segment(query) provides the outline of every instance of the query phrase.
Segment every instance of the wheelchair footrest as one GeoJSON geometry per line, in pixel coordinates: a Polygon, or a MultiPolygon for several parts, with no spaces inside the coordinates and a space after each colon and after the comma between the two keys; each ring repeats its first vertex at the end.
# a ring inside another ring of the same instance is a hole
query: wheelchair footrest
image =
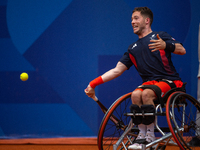
{"type": "MultiPolygon", "coordinates": [[[[170,132],[170,129],[167,127],[160,127],[160,129],[164,132],[170,132]]],[[[139,131],[138,127],[133,127],[131,130],[131,132],[139,132],[139,131]]],[[[156,128],[154,128],[154,132],[161,132],[156,128]]]]}
{"type": "Polygon", "coordinates": [[[136,114],[132,113],[124,113],[124,116],[150,116],[154,115],[161,116],[166,116],[166,113],[165,112],[161,113],[160,112],[156,113],[143,113],[145,114],[141,113],[134,113],[136,114]]]}

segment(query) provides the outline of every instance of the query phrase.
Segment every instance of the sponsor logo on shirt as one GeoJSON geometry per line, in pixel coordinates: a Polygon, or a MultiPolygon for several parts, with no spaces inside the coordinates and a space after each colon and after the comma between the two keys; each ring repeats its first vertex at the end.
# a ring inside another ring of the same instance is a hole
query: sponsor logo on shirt
{"type": "Polygon", "coordinates": [[[132,47],[132,49],[136,47],[137,46],[136,42],[132,47]]]}
{"type": "Polygon", "coordinates": [[[156,39],[156,35],[154,33],[150,38],[151,40],[155,40],[156,39]]]}

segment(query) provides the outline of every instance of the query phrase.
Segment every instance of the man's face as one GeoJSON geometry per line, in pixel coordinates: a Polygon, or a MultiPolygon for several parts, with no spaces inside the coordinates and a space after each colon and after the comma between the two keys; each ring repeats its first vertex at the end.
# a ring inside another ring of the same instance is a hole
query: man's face
{"type": "Polygon", "coordinates": [[[132,19],[131,23],[133,28],[133,32],[138,35],[141,35],[143,31],[144,28],[145,30],[146,22],[145,24],[145,19],[141,14],[141,13],[137,11],[132,14],[132,18],[130,19],[132,19]]]}

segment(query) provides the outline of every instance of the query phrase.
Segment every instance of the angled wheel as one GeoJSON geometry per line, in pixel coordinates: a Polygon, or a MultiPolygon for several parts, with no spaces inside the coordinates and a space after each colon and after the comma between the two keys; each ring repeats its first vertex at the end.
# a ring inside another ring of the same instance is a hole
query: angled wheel
{"type": "Polygon", "coordinates": [[[196,129],[200,126],[196,124],[196,120],[200,118],[196,118],[196,114],[197,110],[200,110],[200,104],[196,99],[189,95],[185,93],[181,92],[173,92],[169,97],[166,106],[166,111],[167,121],[171,132],[175,140],[179,146],[182,150],[187,149],[195,149],[195,147],[191,147],[193,146],[189,145],[189,142],[195,134],[196,129]]]}
{"type": "MultiPolygon", "coordinates": [[[[98,146],[99,150],[109,150],[113,149],[113,144],[115,144],[123,133],[128,125],[130,121],[130,117],[124,116],[124,113],[129,113],[130,111],[129,106],[132,104],[131,99],[131,93],[127,93],[129,94],[126,94],[117,99],[110,107],[104,117],[102,121],[99,129],[98,138],[98,146]]],[[[128,146],[130,143],[137,135],[132,134],[130,135],[129,135],[123,140],[124,144],[128,146]]],[[[121,144],[119,147],[122,149],[123,149],[123,146],[121,144]]]]}

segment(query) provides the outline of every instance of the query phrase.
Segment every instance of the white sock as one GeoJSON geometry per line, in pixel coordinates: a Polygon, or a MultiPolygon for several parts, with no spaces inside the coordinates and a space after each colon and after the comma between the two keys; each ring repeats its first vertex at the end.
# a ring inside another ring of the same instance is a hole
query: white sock
{"type": "Polygon", "coordinates": [[[147,126],[147,133],[148,133],[153,136],[154,136],[154,122],[148,125],[147,126]]]}
{"type": "Polygon", "coordinates": [[[140,124],[138,125],[139,131],[139,133],[142,133],[145,137],[146,133],[146,125],[142,124],[140,124]]]}

